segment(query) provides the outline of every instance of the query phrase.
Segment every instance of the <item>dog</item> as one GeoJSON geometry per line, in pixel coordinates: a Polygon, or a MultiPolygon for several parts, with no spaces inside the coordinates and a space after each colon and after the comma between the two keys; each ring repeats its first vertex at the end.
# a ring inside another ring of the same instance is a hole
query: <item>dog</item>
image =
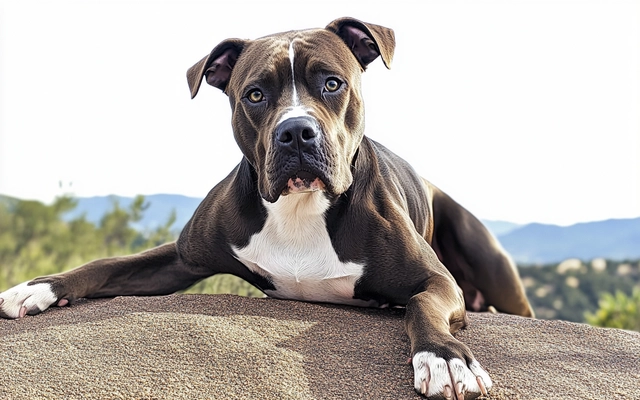
{"type": "Polygon", "coordinates": [[[534,317],[513,262],[479,220],[436,187],[418,175],[407,162],[364,134],[364,111],[360,76],[378,56],[389,69],[396,43],[393,30],[351,18],[339,18],[322,29],[283,32],[254,40],[226,39],[186,72],[192,99],[198,93],[202,80],[226,93],[231,104],[233,133],[244,157],[231,173],[210,191],[182,231],[178,240],[134,255],[96,260],[64,273],[36,278],[0,293],[0,317],[18,318],[39,313],[51,306],[65,306],[77,299],[131,295],[164,295],[185,289],[202,279],[222,272],[237,275],[274,298],[370,307],[405,307],[405,328],[410,340],[415,390],[432,398],[465,399],[487,394],[493,381],[465,345],[451,335],[467,325],[466,310],[485,311],[491,306],[499,312],[534,317]]]}

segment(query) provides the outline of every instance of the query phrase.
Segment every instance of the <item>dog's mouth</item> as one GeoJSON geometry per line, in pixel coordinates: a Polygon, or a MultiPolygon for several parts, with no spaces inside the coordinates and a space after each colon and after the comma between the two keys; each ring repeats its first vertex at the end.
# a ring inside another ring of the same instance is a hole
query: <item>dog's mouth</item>
{"type": "Polygon", "coordinates": [[[286,186],[280,194],[284,196],[291,194],[306,193],[318,191],[326,191],[326,186],[323,180],[315,174],[305,171],[299,171],[288,179],[286,186]]]}

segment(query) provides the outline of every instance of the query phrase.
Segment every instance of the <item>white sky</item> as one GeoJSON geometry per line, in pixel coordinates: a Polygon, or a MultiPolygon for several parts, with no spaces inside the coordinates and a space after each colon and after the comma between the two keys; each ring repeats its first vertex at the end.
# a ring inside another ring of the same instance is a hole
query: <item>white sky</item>
{"type": "Polygon", "coordinates": [[[223,2],[201,1],[0,1],[0,194],[47,201],[69,189],[78,196],[172,193],[203,197],[242,158],[231,136],[229,103],[225,95],[204,83],[197,98],[190,101],[185,71],[226,37],[254,38],[279,31],[324,26],[337,17],[350,16],[395,29],[397,46],[392,69],[388,72],[377,59],[362,79],[367,108],[367,134],[410,161],[419,172],[481,218],[563,224],[640,215],[640,1],[417,1],[223,2]],[[58,181],[74,183],[60,190],[58,181]]]}

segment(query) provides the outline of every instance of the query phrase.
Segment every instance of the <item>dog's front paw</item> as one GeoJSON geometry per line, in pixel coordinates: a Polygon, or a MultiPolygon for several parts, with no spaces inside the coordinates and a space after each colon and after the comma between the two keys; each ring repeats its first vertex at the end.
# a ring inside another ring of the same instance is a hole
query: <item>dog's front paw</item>
{"type": "Polygon", "coordinates": [[[416,353],[413,357],[412,362],[414,369],[414,386],[416,390],[428,398],[454,400],[473,399],[481,395],[486,395],[493,384],[489,376],[476,360],[468,363],[459,358],[452,358],[448,361],[435,355],[433,352],[424,351],[416,353]]]}
{"type": "MultiPolygon", "coordinates": [[[[7,291],[0,293],[0,317],[13,319],[17,318],[21,318],[28,314],[33,315],[37,314],[45,310],[58,300],[52,288],[52,285],[48,283],[41,283],[29,284],[32,282],[25,282],[7,290],[7,291]]],[[[63,300],[58,305],[64,305],[67,303],[61,304],[63,300]]]]}

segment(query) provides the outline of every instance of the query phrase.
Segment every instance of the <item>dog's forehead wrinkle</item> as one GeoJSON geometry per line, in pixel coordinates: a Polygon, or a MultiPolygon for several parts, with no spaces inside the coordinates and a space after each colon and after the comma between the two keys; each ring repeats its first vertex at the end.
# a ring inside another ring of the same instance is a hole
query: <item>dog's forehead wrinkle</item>
{"type": "MultiPolygon", "coordinates": [[[[289,68],[283,68],[285,64],[288,66],[288,54],[289,40],[255,40],[245,47],[238,60],[231,78],[230,86],[238,90],[245,90],[253,86],[261,86],[264,84],[269,84],[273,86],[282,86],[285,82],[280,80],[289,74],[289,68]]],[[[241,96],[246,93],[236,93],[241,96]]]]}

